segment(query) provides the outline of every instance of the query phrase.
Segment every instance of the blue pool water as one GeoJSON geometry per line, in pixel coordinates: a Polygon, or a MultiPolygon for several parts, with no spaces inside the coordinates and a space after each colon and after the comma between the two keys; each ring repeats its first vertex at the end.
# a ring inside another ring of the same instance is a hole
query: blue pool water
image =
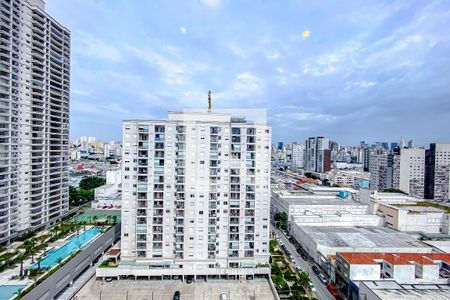
{"type": "MultiPolygon", "coordinates": [[[[74,252],[79,248],[81,248],[88,244],[93,238],[102,232],[102,229],[96,228],[92,228],[76,236],[72,237],[67,243],[60,247],[56,249],[50,250],[44,258],[40,260],[39,265],[41,269],[48,268],[49,269],[58,264],[58,259],[60,258],[63,260],[74,252]]],[[[33,269],[38,267],[38,261],[30,268],[33,269]]]]}
{"type": "Polygon", "coordinates": [[[1,285],[0,288],[0,300],[8,300],[12,298],[18,291],[20,289],[22,289],[26,286],[24,285],[1,285]]]}

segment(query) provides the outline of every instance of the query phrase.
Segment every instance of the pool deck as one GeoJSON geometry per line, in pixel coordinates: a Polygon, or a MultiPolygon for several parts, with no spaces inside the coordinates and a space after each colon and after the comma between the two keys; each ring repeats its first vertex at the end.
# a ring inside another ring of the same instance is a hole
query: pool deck
{"type": "MultiPolygon", "coordinates": [[[[27,286],[32,284],[34,282],[30,279],[26,278],[22,280],[16,279],[11,279],[12,276],[20,275],[20,263],[14,267],[6,270],[0,273],[0,285],[25,285],[27,286]]],[[[36,253],[34,258],[36,263],[38,257],[46,256],[43,254],[53,249],[58,248],[67,243],[69,239],[70,239],[77,234],[73,233],[63,239],[56,240],[56,241],[51,243],[47,248],[36,253]]],[[[30,268],[33,264],[31,262],[31,257],[23,262],[23,270],[30,268]]],[[[86,226],[86,231],[93,227],[95,226],[86,226]]],[[[80,234],[84,232],[84,230],[80,230],[80,234]]]]}

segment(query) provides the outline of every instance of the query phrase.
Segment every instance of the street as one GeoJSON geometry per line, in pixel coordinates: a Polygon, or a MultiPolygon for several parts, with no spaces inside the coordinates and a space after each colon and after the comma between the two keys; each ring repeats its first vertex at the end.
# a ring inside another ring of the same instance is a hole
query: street
{"type": "Polygon", "coordinates": [[[298,253],[295,247],[281,231],[272,224],[271,225],[272,231],[276,233],[287,248],[294,257],[296,264],[302,268],[302,270],[308,273],[310,277],[312,282],[316,288],[316,292],[315,293],[318,299],[323,300],[335,300],[335,298],[331,295],[327,289],[326,285],[323,284],[317,276],[311,269],[311,264],[302,259],[298,253]]]}

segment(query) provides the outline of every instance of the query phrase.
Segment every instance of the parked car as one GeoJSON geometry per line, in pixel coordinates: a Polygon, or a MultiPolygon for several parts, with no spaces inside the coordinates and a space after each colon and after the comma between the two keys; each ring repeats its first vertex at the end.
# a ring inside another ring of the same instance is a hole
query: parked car
{"type": "Polygon", "coordinates": [[[298,272],[302,272],[302,268],[299,266],[296,267],[296,268],[298,272]]]}
{"type": "Polygon", "coordinates": [[[301,255],[302,259],[304,259],[306,262],[308,260],[308,256],[304,253],[302,251],[301,255]]]}
{"type": "Polygon", "coordinates": [[[173,300],[180,300],[181,298],[180,292],[178,291],[177,291],[174,293],[173,300]]]}
{"type": "Polygon", "coordinates": [[[228,297],[228,293],[227,292],[223,292],[220,294],[220,298],[218,299],[223,300],[228,300],[229,298],[228,297]]]}
{"type": "Polygon", "coordinates": [[[316,289],[313,283],[311,281],[309,284],[310,289],[312,292],[316,292],[316,289]]]}
{"type": "Polygon", "coordinates": [[[323,284],[327,284],[328,282],[325,276],[324,276],[321,272],[318,276],[320,280],[323,284]]]}
{"type": "Polygon", "coordinates": [[[339,296],[339,292],[335,286],[331,283],[327,285],[328,292],[329,291],[332,295],[332,296],[336,297],[339,296]]]}
{"type": "Polygon", "coordinates": [[[313,271],[317,276],[320,272],[319,268],[315,265],[313,265],[312,268],[313,271]]]}
{"type": "Polygon", "coordinates": [[[186,283],[189,284],[191,284],[193,281],[192,277],[187,277],[186,279],[186,283]]]}
{"type": "Polygon", "coordinates": [[[114,279],[112,277],[108,277],[104,280],[107,282],[110,282],[114,279]]]}

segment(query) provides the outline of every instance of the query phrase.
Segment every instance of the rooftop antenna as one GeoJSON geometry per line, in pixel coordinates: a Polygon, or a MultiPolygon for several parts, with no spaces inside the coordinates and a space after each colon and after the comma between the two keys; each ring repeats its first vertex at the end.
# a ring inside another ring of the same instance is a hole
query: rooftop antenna
{"type": "Polygon", "coordinates": [[[212,109],[211,95],[211,91],[209,89],[208,96],[208,113],[211,113],[212,109]]]}

